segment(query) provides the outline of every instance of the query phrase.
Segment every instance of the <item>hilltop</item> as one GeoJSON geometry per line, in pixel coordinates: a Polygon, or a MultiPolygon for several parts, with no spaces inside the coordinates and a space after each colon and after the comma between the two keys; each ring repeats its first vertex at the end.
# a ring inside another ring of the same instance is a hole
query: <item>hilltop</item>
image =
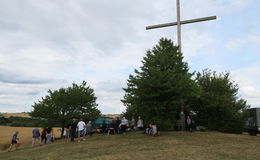
{"type": "Polygon", "coordinates": [[[247,159],[254,160],[258,160],[260,156],[260,147],[259,145],[260,141],[259,137],[245,135],[227,134],[215,132],[196,132],[192,133],[186,132],[162,132],[160,137],[152,137],[141,134],[141,132],[134,132],[124,135],[95,135],[80,143],[76,142],[57,141],[53,144],[40,146],[32,148],[30,145],[26,146],[22,146],[21,150],[10,152],[0,152],[0,159],[7,160],[26,160],[30,159],[45,160],[72,160],[70,159],[84,160],[88,159],[95,160],[101,159],[110,160],[126,160],[135,159],[142,160],[153,159],[160,160],[164,159],[189,160],[219,160],[217,159],[226,160],[243,160],[247,159]]]}

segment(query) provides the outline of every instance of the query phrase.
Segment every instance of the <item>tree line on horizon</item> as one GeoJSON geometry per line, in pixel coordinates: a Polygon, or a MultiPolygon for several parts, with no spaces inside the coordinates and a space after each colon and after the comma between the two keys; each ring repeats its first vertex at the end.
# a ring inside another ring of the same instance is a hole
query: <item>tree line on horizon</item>
{"type": "MultiPolygon", "coordinates": [[[[186,115],[191,115],[196,124],[204,126],[211,130],[236,133],[241,133],[243,129],[244,121],[249,106],[246,101],[238,96],[239,86],[232,81],[228,72],[220,73],[206,69],[201,72],[196,72],[190,73],[188,63],[183,60],[183,54],[179,51],[179,47],[174,45],[170,39],[162,38],[159,42],[152,50],[148,50],[142,61],[142,65],[139,70],[135,69],[134,74],[130,74],[126,88],[122,88],[125,92],[124,98],[120,101],[127,107],[123,114],[128,118],[141,116],[146,124],[154,123],[162,130],[174,130],[182,107],[186,115]]],[[[49,90],[47,95],[37,102],[32,105],[33,110],[30,114],[32,117],[46,119],[50,124],[54,123],[59,124],[63,129],[74,118],[81,118],[86,121],[95,119],[100,116],[100,112],[97,107],[95,94],[93,89],[85,81],[80,84],[73,83],[72,86],[53,91],[49,90]]]]}

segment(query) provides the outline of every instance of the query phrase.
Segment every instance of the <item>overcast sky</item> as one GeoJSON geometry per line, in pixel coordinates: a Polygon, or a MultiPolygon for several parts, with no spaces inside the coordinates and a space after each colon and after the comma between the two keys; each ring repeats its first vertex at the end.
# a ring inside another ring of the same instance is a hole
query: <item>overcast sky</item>
{"type": "MultiPolygon", "coordinates": [[[[80,83],[85,79],[96,92],[98,107],[102,113],[121,113],[125,108],[120,100],[124,94],[122,87],[126,87],[128,76],[133,73],[133,69],[139,69],[141,61],[147,50],[153,47],[161,37],[172,38],[176,43],[176,27],[172,27],[146,31],[145,26],[176,21],[176,11],[175,0],[64,0],[0,0],[0,112],[19,112],[31,110],[31,105],[45,95],[49,89],[53,90],[69,86],[73,82],[80,83]]],[[[260,107],[260,78],[259,74],[260,68],[260,0],[181,0],[181,20],[217,15],[218,20],[191,24],[182,26],[183,53],[191,71],[200,71],[207,68],[221,72],[227,71],[231,72],[232,78],[240,87],[239,96],[247,100],[252,107],[260,107]]]]}

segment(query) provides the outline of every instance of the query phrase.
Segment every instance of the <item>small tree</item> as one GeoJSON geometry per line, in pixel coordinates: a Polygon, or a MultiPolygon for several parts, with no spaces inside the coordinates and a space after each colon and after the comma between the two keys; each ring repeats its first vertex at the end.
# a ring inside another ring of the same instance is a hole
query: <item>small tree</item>
{"type": "Polygon", "coordinates": [[[196,116],[196,123],[205,126],[211,130],[215,130],[224,132],[228,132],[239,133],[243,131],[244,121],[246,111],[249,107],[244,99],[239,99],[237,95],[239,89],[238,85],[231,81],[229,73],[224,73],[218,74],[214,71],[206,70],[201,73],[197,73],[196,81],[200,89],[200,93],[197,100],[197,103],[195,103],[191,106],[196,116]]]}
{"type": "Polygon", "coordinates": [[[195,96],[196,87],[195,86],[195,81],[191,80],[192,74],[188,72],[189,69],[187,63],[183,61],[183,55],[179,50],[179,46],[174,46],[172,41],[167,39],[162,38],[159,42],[152,50],[148,50],[146,56],[144,57],[142,62],[141,71],[135,70],[135,75],[130,75],[128,80],[127,87],[123,89],[126,92],[123,100],[122,101],[127,108],[125,114],[129,118],[133,116],[137,117],[137,116],[141,115],[144,120],[144,122],[149,123],[155,122],[161,129],[166,130],[173,130],[176,122],[176,118],[179,114],[182,105],[187,105],[192,97],[195,96]]]}
{"type": "Polygon", "coordinates": [[[33,110],[30,114],[33,117],[42,118],[48,120],[50,124],[57,123],[61,125],[62,129],[61,137],[64,130],[65,125],[70,122],[74,118],[82,118],[85,120],[93,120],[97,118],[100,114],[100,112],[97,108],[96,99],[97,99],[94,94],[94,90],[89,87],[84,80],[80,85],[73,83],[71,87],[65,88],[61,88],[58,90],[53,91],[49,90],[47,95],[33,105],[32,104],[33,110]]]}

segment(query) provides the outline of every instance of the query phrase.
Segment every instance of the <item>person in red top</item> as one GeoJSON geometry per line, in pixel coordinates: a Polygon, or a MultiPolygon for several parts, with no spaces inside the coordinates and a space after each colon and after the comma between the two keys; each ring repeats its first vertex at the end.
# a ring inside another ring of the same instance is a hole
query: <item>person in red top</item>
{"type": "Polygon", "coordinates": [[[44,142],[44,144],[46,144],[47,138],[46,137],[46,133],[47,135],[46,129],[43,129],[41,133],[41,142],[45,141],[44,142]]]}

